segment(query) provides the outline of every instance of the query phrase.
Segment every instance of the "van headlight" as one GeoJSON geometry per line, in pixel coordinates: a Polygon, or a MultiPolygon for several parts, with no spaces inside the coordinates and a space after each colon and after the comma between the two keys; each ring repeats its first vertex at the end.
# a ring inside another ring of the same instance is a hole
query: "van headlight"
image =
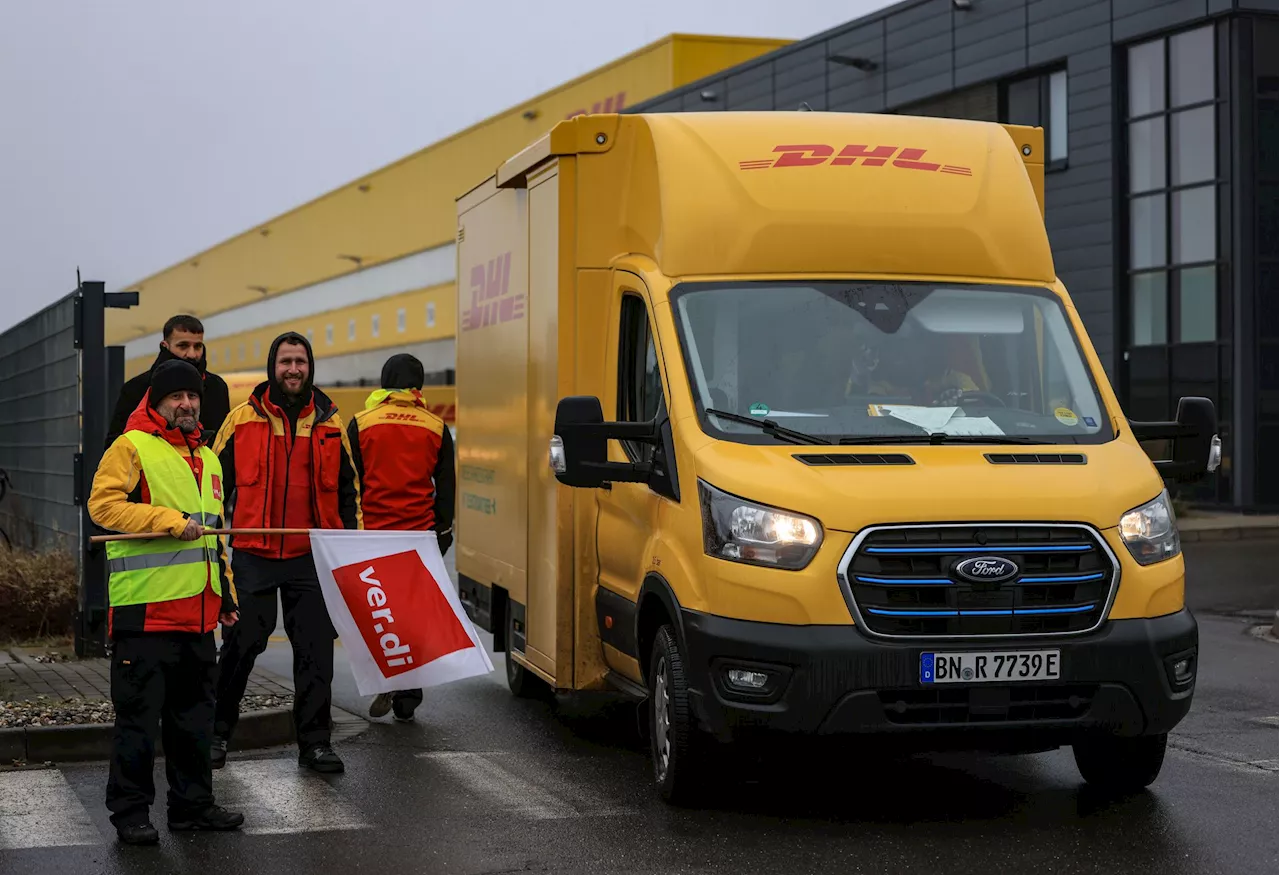
{"type": "Polygon", "coordinates": [[[1166,489],[1157,498],[1122,515],[1119,525],[1119,531],[1122,539],[1136,562],[1145,566],[1175,557],[1180,553],[1180,538],[1174,512],[1166,489]]]}
{"type": "Polygon", "coordinates": [[[704,548],[707,555],[720,559],[789,570],[800,570],[807,566],[820,548],[823,536],[821,524],[814,518],[765,506],[727,494],[699,480],[699,494],[703,518],[704,548]]]}

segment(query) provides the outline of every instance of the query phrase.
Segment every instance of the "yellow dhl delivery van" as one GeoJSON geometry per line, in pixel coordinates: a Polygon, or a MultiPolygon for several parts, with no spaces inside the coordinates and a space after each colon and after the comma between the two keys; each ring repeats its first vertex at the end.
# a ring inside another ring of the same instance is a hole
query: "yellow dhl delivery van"
{"type": "Polygon", "coordinates": [[[458,438],[461,488],[457,564],[461,594],[474,621],[494,633],[514,693],[618,688],[646,698],[655,782],[667,800],[689,798],[716,744],[768,732],[874,736],[922,749],[966,747],[1037,752],[1071,744],[1084,779],[1122,790],[1147,786],[1160,772],[1168,733],[1188,711],[1196,678],[1198,626],[1184,605],[1184,568],[1173,511],[1161,475],[1193,480],[1218,466],[1212,401],[1182,398],[1176,423],[1128,422],[1053,262],[1043,219],[1043,130],[986,123],[889,115],[725,112],[586,116],[563,122],[459,200],[458,438]],[[1168,440],[1174,451],[1155,465],[1139,441],[1168,440]]]}

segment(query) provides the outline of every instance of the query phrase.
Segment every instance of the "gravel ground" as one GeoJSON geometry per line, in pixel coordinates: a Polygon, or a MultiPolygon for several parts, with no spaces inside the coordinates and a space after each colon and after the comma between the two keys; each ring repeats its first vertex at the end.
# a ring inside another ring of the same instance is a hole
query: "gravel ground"
{"type": "MultiPolygon", "coordinates": [[[[34,727],[100,723],[112,723],[114,719],[114,710],[111,702],[99,700],[71,699],[61,701],[40,697],[34,700],[12,702],[0,700],[0,728],[34,727]]],[[[292,707],[292,697],[268,695],[246,695],[241,704],[241,712],[292,707]]]]}

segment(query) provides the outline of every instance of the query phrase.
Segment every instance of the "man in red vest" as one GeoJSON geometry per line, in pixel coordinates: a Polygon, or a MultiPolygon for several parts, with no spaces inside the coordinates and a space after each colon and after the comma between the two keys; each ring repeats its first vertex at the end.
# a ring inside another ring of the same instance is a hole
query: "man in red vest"
{"type": "MultiPolygon", "coordinates": [[[[442,556],[452,544],[455,487],[454,456],[451,432],[444,421],[428,411],[421,394],[424,378],[424,366],[413,355],[397,354],[387,360],[381,374],[381,388],[370,395],[365,409],[354,414],[348,428],[348,439],[360,482],[365,529],[436,531],[442,556]]],[[[409,722],[423,697],[421,688],[376,696],[371,705],[369,715],[380,718],[392,709],[397,721],[409,722]]]]}
{"type": "MultiPolygon", "coordinates": [[[[268,380],[256,387],[248,400],[230,412],[213,445],[224,471],[227,502],[233,503],[232,528],[361,528],[359,485],[343,425],[332,400],[313,387],[314,359],[309,341],[293,331],[274,340],[268,357],[268,380]]],[[[294,716],[300,764],[319,772],[342,772],[345,766],[330,745],[335,631],[320,589],[308,535],[247,535],[231,536],[232,568],[239,598],[240,620],[223,644],[217,690],[213,767],[222,768],[255,658],[265,650],[277,619],[277,591],[283,607],[285,628],[294,652],[294,716]]]]}

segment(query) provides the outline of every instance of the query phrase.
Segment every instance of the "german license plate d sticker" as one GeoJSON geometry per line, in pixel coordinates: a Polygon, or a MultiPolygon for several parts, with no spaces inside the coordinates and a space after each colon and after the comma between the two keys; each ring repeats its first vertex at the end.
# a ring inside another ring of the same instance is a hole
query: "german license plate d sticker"
{"type": "Polygon", "coordinates": [[[920,658],[920,683],[925,684],[954,683],[981,683],[1054,680],[1061,677],[1060,650],[1043,650],[1039,651],[923,652],[920,658]]]}

